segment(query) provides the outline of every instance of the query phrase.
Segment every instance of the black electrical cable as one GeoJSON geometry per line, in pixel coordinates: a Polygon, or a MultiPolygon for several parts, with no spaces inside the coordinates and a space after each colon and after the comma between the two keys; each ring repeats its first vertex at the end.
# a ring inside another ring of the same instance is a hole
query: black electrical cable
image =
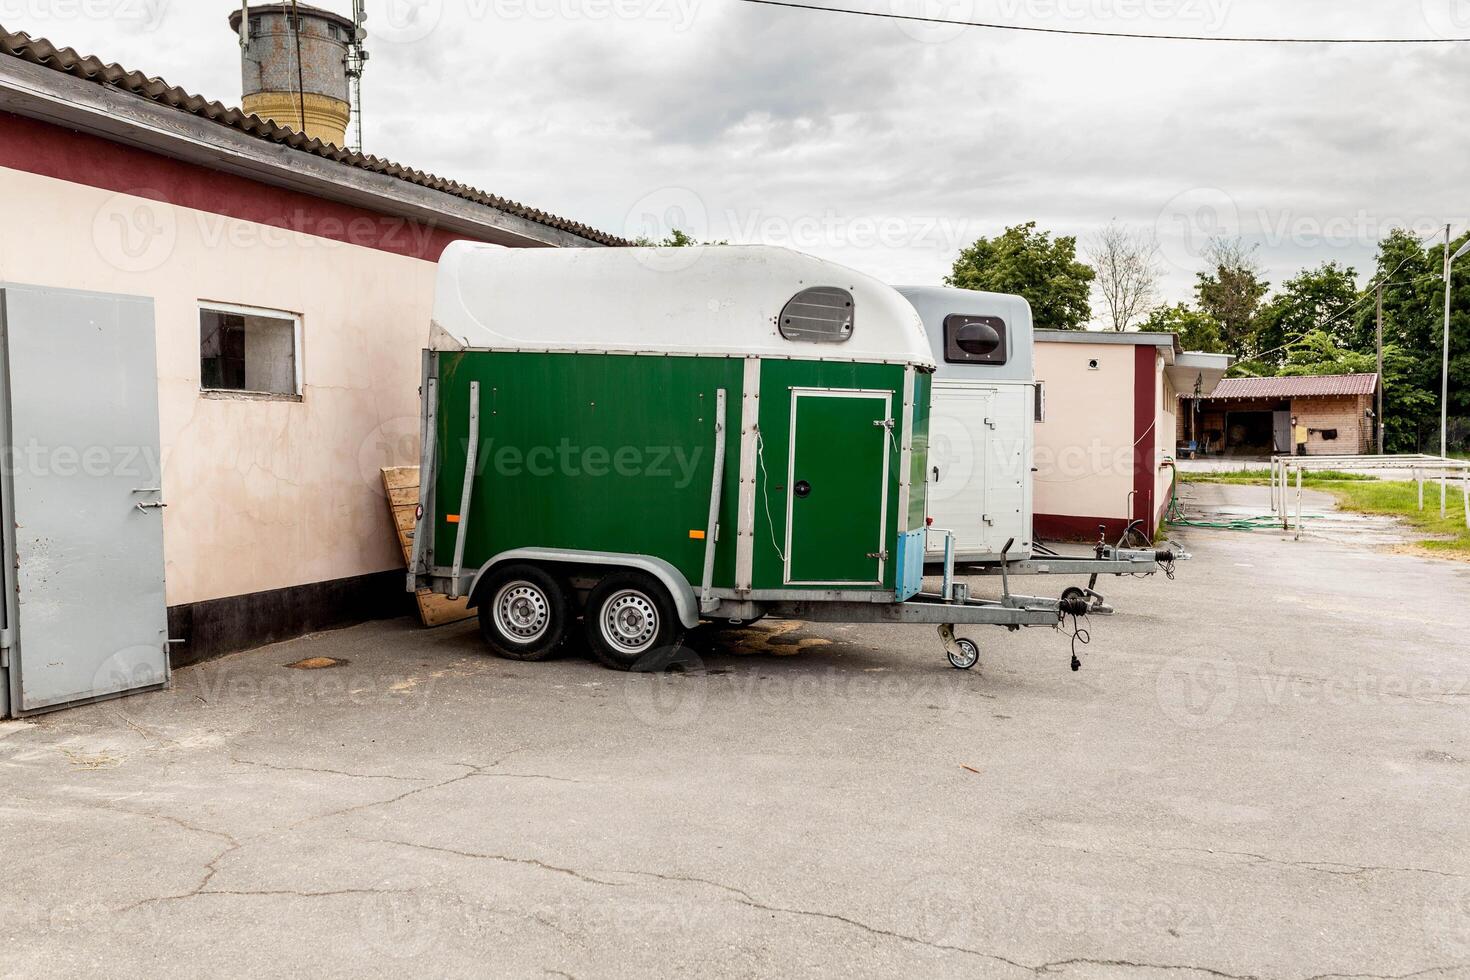
{"type": "Polygon", "coordinates": [[[298,83],[298,103],[301,135],[305,136],[306,126],[304,102],[304,75],[301,34],[301,24],[297,0],[292,0],[292,10],[291,19],[296,51],[298,83]]]}
{"type": "Polygon", "coordinates": [[[1323,38],[1181,35],[1091,31],[960,20],[885,12],[833,7],[782,0],[739,0],[746,3],[866,17],[979,28],[1000,31],[1024,32],[1096,38],[1220,43],[1377,45],[1382,44],[1449,44],[1470,43],[1470,37],[1440,38],[1323,38]]]}

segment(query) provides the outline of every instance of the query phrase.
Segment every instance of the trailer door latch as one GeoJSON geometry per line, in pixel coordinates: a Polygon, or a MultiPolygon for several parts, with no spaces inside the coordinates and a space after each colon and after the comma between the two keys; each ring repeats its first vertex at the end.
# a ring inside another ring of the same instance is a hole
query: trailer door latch
{"type": "Polygon", "coordinates": [[[866,554],[866,558],[886,561],[890,555],[886,549],[875,552],[866,554]]]}

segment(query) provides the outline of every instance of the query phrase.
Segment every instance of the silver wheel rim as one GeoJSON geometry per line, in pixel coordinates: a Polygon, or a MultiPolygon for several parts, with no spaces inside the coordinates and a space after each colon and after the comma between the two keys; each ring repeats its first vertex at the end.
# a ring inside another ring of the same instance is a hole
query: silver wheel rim
{"type": "Polygon", "coordinates": [[[970,666],[978,661],[978,647],[971,641],[962,639],[957,641],[959,653],[950,657],[958,665],[970,666]]]}
{"type": "Polygon", "coordinates": [[[635,590],[624,590],[614,594],[604,602],[600,619],[600,630],[605,641],[616,650],[628,653],[641,653],[654,645],[659,629],[659,616],[657,607],[647,595],[635,590]]]}
{"type": "Polygon", "coordinates": [[[525,580],[507,582],[497,593],[493,603],[493,618],[498,631],[507,638],[520,643],[534,642],[546,633],[550,625],[550,604],[545,592],[535,585],[525,580]]]}

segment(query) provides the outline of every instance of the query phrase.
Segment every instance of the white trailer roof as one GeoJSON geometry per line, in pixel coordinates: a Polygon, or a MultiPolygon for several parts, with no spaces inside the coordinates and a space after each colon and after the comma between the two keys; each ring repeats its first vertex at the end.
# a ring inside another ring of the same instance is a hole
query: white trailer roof
{"type": "Polygon", "coordinates": [[[458,241],[447,248],[439,263],[430,348],[436,350],[474,349],[706,354],[906,363],[932,369],[935,364],[921,320],[911,304],[893,288],[859,272],[794,251],[770,246],[703,246],[684,248],[615,248],[513,249],[458,241]],[[786,339],[776,325],[785,305],[798,293],[813,286],[846,289],[853,297],[853,326],[849,339],[838,343],[786,339]]]}
{"type": "Polygon", "coordinates": [[[895,288],[919,311],[926,329],[933,355],[938,360],[938,377],[977,381],[1034,381],[1034,335],[1032,313],[1028,302],[1020,296],[949,287],[899,285],[895,288]],[[1004,364],[977,363],[973,362],[957,363],[945,361],[944,320],[954,314],[1000,317],[1008,326],[1009,356],[1004,364]]]}

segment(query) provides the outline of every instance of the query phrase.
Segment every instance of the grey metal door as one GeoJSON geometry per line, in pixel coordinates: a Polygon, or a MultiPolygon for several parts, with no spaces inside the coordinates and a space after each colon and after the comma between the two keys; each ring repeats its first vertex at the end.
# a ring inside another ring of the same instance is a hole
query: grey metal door
{"type": "Polygon", "coordinates": [[[22,714],[164,685],[169,677],[162,526],[162,496],[153,305],[151,300],[23,286],[0,288],[0,338],[3,342],[6,482],[2,493],[6,519],[6,642],[12,713],[22,714]]]}
{"type": "Polygon", "coordinates": [[[1289,411],[1274,411],[1273,416],[1273,448],[1275,453],[1294,453],[1294,447],[1291,443],[1292,434],[1291,429],[1291,416],[1289,411]]]}

